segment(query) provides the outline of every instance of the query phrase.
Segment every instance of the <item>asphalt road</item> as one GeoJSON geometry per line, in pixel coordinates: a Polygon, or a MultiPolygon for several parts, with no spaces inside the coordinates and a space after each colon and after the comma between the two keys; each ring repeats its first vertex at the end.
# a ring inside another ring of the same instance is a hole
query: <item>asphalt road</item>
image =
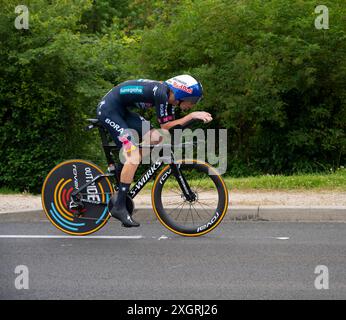
{"type": "Polygon", "coordinates": [[[110,222],[94,236],[110,236],[117,238],[18,238],[19,235],[65,235],[45,221],[29,222],[4,222],[0,222],[0,299],[206,299],[346,299],[346,223],[234,222],[224,222],[210,234],[197,238],[186,238],[172,234],[155,221],[143,223],[141,228],[133,229],[124,229],[116,222],[110,222]],[[317,265],[324,265],[328,267],[329,275],[329,289],[316,290],[314,283],[317,276],[314,272],[317,265]],[[18,290],[15,286],[15,268],[19,265],[27,266],[29,273],[29,289],[18,290]],[[15,236],[9,239],[6,235],[15,236]]]}

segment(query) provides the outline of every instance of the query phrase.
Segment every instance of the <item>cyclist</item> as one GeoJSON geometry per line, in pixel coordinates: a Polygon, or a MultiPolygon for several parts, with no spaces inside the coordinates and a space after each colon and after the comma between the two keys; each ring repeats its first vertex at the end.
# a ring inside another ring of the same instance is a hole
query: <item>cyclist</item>
{"type": "Polygon", "coordinates": [[[180,75],[167,80],[163,82],[159,81],[144,79],[132,80],[126,81],[112,88],[102,99],[97,108],[97,116],[104,126],[109,132],[118,147],[123,149],[123,153],[125,157],[125,161],[121,172],[119,190],[117,195],[111,198],[113,205],[111,215],[121,221],[124,227],[137,227],[140,225],[131,217],[126,208],[126,196],[141,158],[140,150],[136,147],[132,140],[133,136],[130,129],[135,130],[142,139],[142,141],[150,141],[150,143],[159,143],[161,134],[151,126],[150,122],[130,109],[137,108],[145,109],[155,107],[157,118],[161,128],[167,130],[176,125],[183,125],[193,119],[198,119],[208,123],[212,120],[212,116],[206,112],[193,112],[180,119],[175,119],[174,106],[178,106],[183,110],[187,110],[200,101],[203,95],[203,89],[201,83],[189,75],[180,75]]]}

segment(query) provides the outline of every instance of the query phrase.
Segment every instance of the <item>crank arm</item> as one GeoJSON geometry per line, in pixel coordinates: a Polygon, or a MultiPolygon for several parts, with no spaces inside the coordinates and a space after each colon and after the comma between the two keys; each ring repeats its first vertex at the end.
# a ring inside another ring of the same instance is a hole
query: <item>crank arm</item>
{"type": "Polygon", "coordinates": [[[80,199],[79,201],[83,203],[88,203],[96,205],[108,205],[108,203],[100,201],[96,201],[85,199],[80,199]]]}

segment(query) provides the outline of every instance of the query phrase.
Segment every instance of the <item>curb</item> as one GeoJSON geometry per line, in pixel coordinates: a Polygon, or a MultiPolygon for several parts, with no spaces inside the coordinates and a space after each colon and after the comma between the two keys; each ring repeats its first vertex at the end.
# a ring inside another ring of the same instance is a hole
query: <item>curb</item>
{"type": "Polygon", "coordinates": [[[298,222],[302,221],[310,222],[308,221],[319,222],[328,222],[332,221],[339,222],[346,222],[346,206],[329,206],[307,207],[288,207],[290,206],[282,207],[274,206],[268,207],[262,206],[264,207],[259,207],[259,219],[269,221],[292,221],[298,222]]]}
{"type": "MultiPolygon", "coordinates": [[[[224,218],[225,221],[270,221],[293,222],[346,222],[346,206],[318,206],[314,207],[298,206],[233,206],[229,208],[227,213],[224,218]]],[[[0,222],[17,221],[23,222],[44,221],[49,221],[42,209],[34,209],[32,210],[24,210],[0,213],[0,222]]],[[[134,214],[139,221],[153,221],[157,219],[151,207],[147,206],[137,206],[134,214]]]]}

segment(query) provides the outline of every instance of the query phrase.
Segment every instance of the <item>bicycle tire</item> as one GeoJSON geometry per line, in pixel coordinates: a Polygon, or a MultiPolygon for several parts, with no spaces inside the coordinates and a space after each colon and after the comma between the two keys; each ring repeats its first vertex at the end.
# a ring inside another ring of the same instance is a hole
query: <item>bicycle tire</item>
{"type": "MultiPolygon", "coordinates": [[[[163,193],[164,185],[169,181],[173,181],[176,179],[172,173],[169,165],[164,167],[155,179],[151,195],[153,209],[158,219],[166,228],[175,233],[183,236],[194,237],[203,235],[215,229],[220,223],[226,214],[228,207],[228,191],[225,182],[213,167],[204,162],[196,160],[190,160],[186,161],[179,161],[180,169],[184,175],[189,170],[196,170],[204,174],[202,176],[209,177],[210,181],[207,178],[206,182],[212,185],[214,185],[217,191],[217,196],[214,197],[214,203],[216,201],[214,213],[211,204],[209,204],[211,213],[210,212],[211,218],[204,223],[190,226],[183,225],[172,215],[175,213],[174,208],[168,208],[163,201],[163,193]]],[[[192,184],[192,180],[188,180],[188,184],[192,184]]],[[[190,213],[192,218],[192,210],[190,213]]],[[[179,198],[179,195],[175,196],[179,198]]],[[[198,211],[194,208],[196,212],[198,211]]],[[[182,193],[181,196],[183,198],[182,193]]]]}
{"type": "MultiPolygon", "coordinates": [[[[103,174],[102,170],[96,165],[89,161],[78,159],[73,159],[62,162],[53,168],[46,177],[43,184],[41,196],[42,206],[47,217],[52,224],[58,229],[70,235],[84,236],[96,232],[106,224],[110,217],[106,204],[104,205],[100,204],[98,205],[86,203],[81,216],[76,216],[76,210],[70,209],[69,204],[71,200],[71,193],[88,181],[100,174],[103,174]]],[[[107,177],[101,177],[100,179],[89,186],[85,192],[88,199],[93,199],[102,201],[102,203],[107,203],[114,192],[113,186],[107,177]]]]}

